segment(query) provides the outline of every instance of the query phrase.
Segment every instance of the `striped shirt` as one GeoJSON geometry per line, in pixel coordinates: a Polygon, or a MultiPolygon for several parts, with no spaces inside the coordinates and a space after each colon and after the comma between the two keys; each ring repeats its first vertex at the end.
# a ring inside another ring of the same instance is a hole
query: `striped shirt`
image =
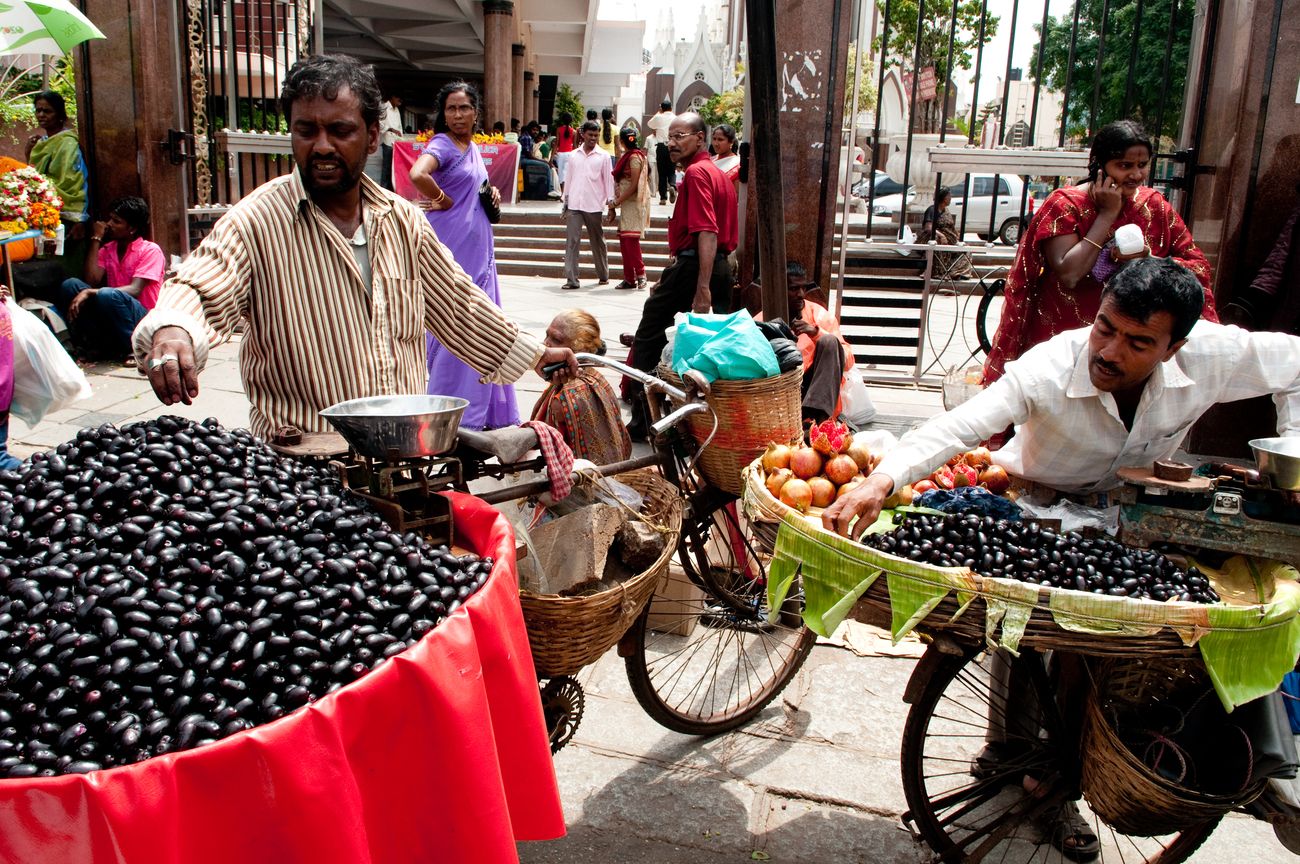
{"type": "Polygon", "coordinates": [[[266,438],[279,426],[290,425],[306,431],[329,431],[318,411],[338,402],[373,395],[424,394],[427,384],[425,329],[490,383],[512,383],[538,362],[544,350],[537,338],[518,330],[458,266],[419,210],[363,176],[361,183],[363,218],[373,277],[369,292],[348,242],[307,195],[297,172],[265,183],[231,209],[163,287],[156,307],[137,327],[132,337],[137,361],[142,367],[156,331],[165,326],[185,327],[194,343],[197,368],[202,371],[212,344],[229,338],[242,318],[248,321],[239,356],[243,384],[251,403],[250,424],[254,433],[266,438]]]}

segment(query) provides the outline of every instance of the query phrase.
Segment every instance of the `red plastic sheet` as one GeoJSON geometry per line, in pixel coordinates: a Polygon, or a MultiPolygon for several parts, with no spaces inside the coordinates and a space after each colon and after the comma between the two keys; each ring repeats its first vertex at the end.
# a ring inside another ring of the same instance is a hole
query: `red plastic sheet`
{"type": "Polygon", "coordinates": [[[515,841],[561,837],[565,829],[531,658],[518,600],[513,531],[505,519],[477,498],[452,493],[458,543],[495,559],[492,575],[483,588],[416,645],[357,682],[275,722],[198,749],[87,775],[0,781],[0,861],[10,864],[108,864],[386,864],[390,862],[516,862],[515,841]]]}

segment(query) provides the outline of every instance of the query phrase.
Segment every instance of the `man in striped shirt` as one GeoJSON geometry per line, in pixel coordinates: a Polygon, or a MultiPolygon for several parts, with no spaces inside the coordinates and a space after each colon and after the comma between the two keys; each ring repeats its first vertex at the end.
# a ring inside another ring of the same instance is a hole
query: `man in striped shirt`
{"type": "Polygon", "coordinates": [[[241,318],[248,321],[240,354],[241,376],[250,400],[252,432],[266,438],[283,425],[307,431],[328,431],[318,411],[340,401],[374,395],[425,393],[427,378],[424,330],[428,330],[489,382],[511,383],[530,369],[562,361],[576,374],[576,360],[568,349],[547,347],[509,321],[457,265],[418,209],[364,177],[364,163],[379,144],[380,91],[371,68],[341,54],[300,60],[287,74],[280,99],[289,122],[296,171],[262,185],[231,209],[162,289],[157,305],[132,335],[136,358],[163,404],[191,403],[212,343],[230,337],[241,318]]]}

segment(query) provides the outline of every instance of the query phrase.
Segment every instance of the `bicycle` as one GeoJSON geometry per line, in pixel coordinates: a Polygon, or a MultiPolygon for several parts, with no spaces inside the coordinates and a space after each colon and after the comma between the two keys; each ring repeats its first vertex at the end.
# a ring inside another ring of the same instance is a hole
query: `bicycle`
{"type": "MultiPolygon", "coordinates": [[[[706,402],[707,384],[703,378],[687,374],[683,389],[614,360],[591,354],[578,354],[582,366],[606,366],[643,384],[650,404],[652,454],[601,467],[599,473],[606,477],[641,468],[656,468],[684,496],[685,514],[676,556],[679,569],[672,567],[618,646],[633,694],[645,711],[662,726],[684,734],[712,735],[738,728],[759,713],[794,677],[812,649],[816,636],[802,625],[802,601],[797,594],[786,601],[775,624],[768,621],[765,560],[738,515],[735,496],[709,485],[693,471],[696,457],[711,438],[699,445],[680,425],[689,415],[713,411],[706,402]]],[[[525,458],[537,441],[531,430],[513,429],[486,433],[461,430],[459,448],[464,487],[479,477],[503,478],[516,472],[545,468],[543,456],[525,458]]],[[[544,704],[551,707],[553,751],[569,740],[582,709],[581,690],[573,679],[555,679],[542,686],[544,704]]],[[[507,486],[478,496],[490,504],[500,504],[548,492],[549,481],[507,486]]]]}

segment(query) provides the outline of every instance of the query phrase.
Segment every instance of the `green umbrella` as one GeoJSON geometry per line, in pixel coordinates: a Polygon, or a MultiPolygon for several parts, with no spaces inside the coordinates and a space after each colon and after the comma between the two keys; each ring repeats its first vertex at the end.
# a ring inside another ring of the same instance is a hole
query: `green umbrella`
{"type": "Polygon", "coordinates": [[[87,40],[105,38],[101,31],[78,9],[67,0],[0,0],[0,55],[15,54],[64,55],[73,47],[87,40]]]}

